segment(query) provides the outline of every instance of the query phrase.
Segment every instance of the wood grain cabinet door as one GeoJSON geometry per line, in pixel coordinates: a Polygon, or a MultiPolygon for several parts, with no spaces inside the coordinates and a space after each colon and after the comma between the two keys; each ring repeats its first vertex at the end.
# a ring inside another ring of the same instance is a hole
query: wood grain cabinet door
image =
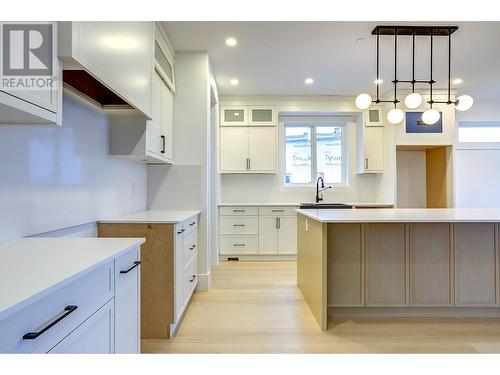
{"type": "Polygon", "coordinates": [[[498,276],[497,278],[498,265],[497,249],[495,235],[495,223],[455,223],[454,228],[455,260],[455,306],[460,307],[491,307],[498,306],[497,291],[498,276]]]}
{"type": "Polygon", "coordinates": [[[451,224],[447,223],[409,223],[410,247],[410,305],[414,307],[452,307],[454,303],[453,299],[453,285],[452,281],[453,275],[452,269],[453,265],[453,253],[450,240],[451,234],[451,224]]]}
{"type": "Polygon", "coordinates": [[[409,283],[409,266],[406,242],[405,223],[379,223],[366,225],[366,280],[365,284],[366,302],[366,307],[404,307],[409,305],[409,295],[408,291],[409,283]]]}
{"type": "Polygon", "coordinates": [[[363,273],[364,254],[362,241],[362,224],[345,224],[328,224],[328,231],[328,305],[332,307],[360,307],[364,306],[364,271],[363,273]]]}

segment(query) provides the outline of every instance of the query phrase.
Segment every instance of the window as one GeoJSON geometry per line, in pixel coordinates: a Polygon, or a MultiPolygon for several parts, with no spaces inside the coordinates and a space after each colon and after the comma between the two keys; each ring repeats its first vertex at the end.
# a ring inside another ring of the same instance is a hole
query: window
{"type": "Polygon", "coordinates": [[[500,143],[500,122],[459,122],[458,127],[458,143],[500,143]]]}
{"type": "Polygon", "coordinates": [[[342,185],[346,183],[345,174],[345,130],[344,125],[320,122],[322,123],[314,124],[293,121],[289,122],[285,122],[285,184],[289,186],[307,186],[315,183],[317,178],[321,176],[327,184],[331,184],[342,185]]]}

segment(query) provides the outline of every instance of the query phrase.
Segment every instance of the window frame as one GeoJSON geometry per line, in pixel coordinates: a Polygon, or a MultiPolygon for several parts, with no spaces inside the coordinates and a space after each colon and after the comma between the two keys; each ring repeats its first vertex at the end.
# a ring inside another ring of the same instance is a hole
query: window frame
{"type": "Polygon", "coordinates": [[[336,188],[348,187],[348,166],[349,168],[348,156],[347,135],[348,121],[343,119],[326,119],[322,118],[302,119],[294,119],[286,118],[281,121],[283,124],[283,133],[282,138],[283,144],[283,148],[281,152],[281,160],[283,160],[283,166],[281,176],[282,185],[286,188],[310,188],[316,186],[317,176],[317,133],[316,128],[321,127],[338,127],[342,129],[341,146],[342,161],[341,168],[341,173],[342,183],[337,183],[329,182],[325,180],[325,184],[328,184],[336,188]],[[286,129],[291,127],[306,127],[311,129],[311,154],[312,158],[311,163],[311,183],[286,183],[286,129]]]}
{"type": "Polygon", "coordinates": [[[500,142],[460,142],[459,135],[460,128],[470,128],[477,127],[481,128],[490,127],[500,128],[500,121],[458,121],[456,126],[455,139],[455,149],[485,149],[483,150],[492,149],[500,149],[500,142]]]}

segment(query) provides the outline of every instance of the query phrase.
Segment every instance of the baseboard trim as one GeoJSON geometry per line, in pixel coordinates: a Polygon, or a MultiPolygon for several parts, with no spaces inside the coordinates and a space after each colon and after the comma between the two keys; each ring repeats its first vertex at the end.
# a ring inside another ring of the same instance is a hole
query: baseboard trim
{"type": "Polygon", "coordinates": [[[228,258],[238,258],[239,261],[297,261],[297,255],[220,255],[219,258],[220,262],[228,261],[228,258]]]}
{"type": "Polygon", "coordinates": [[[344,308],[334,307],[328,307],[328,318],[402,318],[425,317],[431,317],[435,318],[442,317],[449,317],[462,318],[466,317],[477,318],[482,318],[486,317],[493,318],[500,318],[500,309],[497,307],[480,307],[474,308],[458,307],[442,308],[444,307],[428,308],[411,307],[377,308],[373,307],[369,308],[356,308],[348,307],[344,308]]]}
{"type": "Polygon", "coordinates": [[[211,272],[209,271],[205,274],[198,274],[198,284],[196,290],[201,291],[208,291],[211,285],[211,272]]]}

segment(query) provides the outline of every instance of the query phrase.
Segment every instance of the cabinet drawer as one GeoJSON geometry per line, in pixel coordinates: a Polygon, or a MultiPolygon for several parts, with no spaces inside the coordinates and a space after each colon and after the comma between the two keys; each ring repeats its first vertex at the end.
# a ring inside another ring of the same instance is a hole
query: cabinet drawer
{"type": "Polygon", "coordinates": [[[190,263],[197,253],[198,249],[198,230],[194,230],[184,236],[183,243],[183,269],[185,269],[189,263],[190,263]]]}
{"type": "Polygon", "coordinates": [[[227,216],[227,215],[240,216],[257,216],[258,214],[258,207],[238,206],[232,206],[228,207],[220,207],[220,215],[227,216]]]}
{"type": "Polygon", "coordinates": [[[182,223],[182,228],[184,229],[184,233],[186,233],[197,228],[198,228],[198,216],[195,216],[186,220],[182,223]]]}
{"type": "Polygon", "coordinates": [[[258,236],[231,236],[222,235],[220,238],[220,254],[258,254],[258,236]]]}
{"type": "Polygon", "coordinates": [[[111,261],[28,306],[22,310],[0,321],[0,353],[43,353],[47,352],[94,313],[114,296],[114,263],[111,261]],[[42,332],[36,338],[30,339],[23,338],[28,333],[38,332],[42,332]],[[70,307],[76,305],[76,310],[70,307]]]}
{"type": "Polygon", "coordinates": [[[296,216],[296,213],[295,209],[299,207],[289,206],[274,206],[272,207],[262,206],[260,207],[259,208],[259,215],[264,216],[296,216]]]}
{"type": "Polygon", "coordinates": [[[115,352],[122,354],[137,354],[140,350],[140,269],[140,260],[139,247],[115,259],[115,322],[116,332],[115,330],[116,343],[115,352]]]}
{"type": "Polygon", "coordinates": [[[219,222],[220,228],[220,234],[230,235],[245,234],[250,234],[254,235],[258,234],[258,216],[220,216],[219,222]]]}
{"type": "Polygon", "coordinates": [[[184,282],[183,286],[184,290],[184,304],[186,304],[191,296],[198,282],[197,265],[198,267],[197,260],[197,256],[195,256],[186,268],[184,272],[184,282]]]}

